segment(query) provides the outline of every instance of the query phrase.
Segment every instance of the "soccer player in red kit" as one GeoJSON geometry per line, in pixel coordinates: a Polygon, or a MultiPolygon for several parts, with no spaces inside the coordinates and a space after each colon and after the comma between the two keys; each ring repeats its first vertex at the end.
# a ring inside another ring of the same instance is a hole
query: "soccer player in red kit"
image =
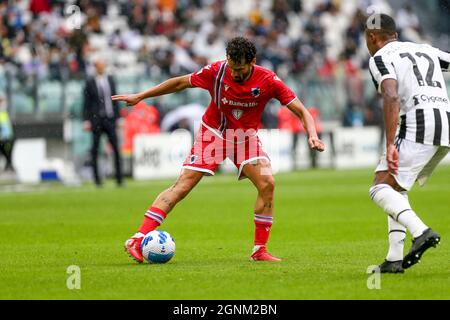
{"type": "Polygon", "coordinates": [[[202,119],[202,124],[191,151],[184,163],[182,171],[176,183],[160,194],[146,212],[144,220],[137,233],[125,242],[125,249],[136,262],[143,262],[141,243],[144,235],[158,227],[177,203],[183,199],[194,188],[204,175],[213,175],[216,168],[226,157],[230,158],[239,169],[239,178],[249,178],[258,191],[254,212],[255,233],[254,240],[254,247],[251,259],[257,261],[281,261],[266,251],[266,247],[273,220],[274,179],[270,169],[270,159],[261,146],[257,133],[263,111],[268,101],[275,98],[288,107],[302,122],[308,133],[310,148],[320,151],[324,151],[324,145],[317,135],[313,119],[307,110],[293,92],[277,77],[275,73],[256,64],[256,49],[253,43],[242,37],[235,37],[226,45],[226,60],[213,63],[195,73],[170,79],[141,93],[136,94],[112,96],[113,100],[125,101],[129,105],[134,105],[144,99],[180,91],[187,88],[198,87],[208,90],[211,96],[211,101],[202,119]]]}

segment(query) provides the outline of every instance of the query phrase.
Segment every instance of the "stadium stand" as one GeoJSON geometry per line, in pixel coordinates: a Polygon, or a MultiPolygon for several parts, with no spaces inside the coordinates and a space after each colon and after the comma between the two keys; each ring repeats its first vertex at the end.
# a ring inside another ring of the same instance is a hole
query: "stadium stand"
{"type": "MultiPolygon", "coordinates": [[[[51,115],[52,123],[60,123],[59,130],[63,130],[64,120],[81,121],[82,91],[83,81],[92,71],[92,62],[97,58],[105,59],[116,78],[119,92],[128,93],[143,90],[169,77],[192,72],[212,61],[224,58],[224,48],[227,40],[238,34],[250,37],[258,47],[258,63],[274,70],[296,91],[307,106],[318,106],[323,122],[332,121],[348,126],[380,125],[379,107],[367,68],[368,55],[363,36],[363,24],[373,5],[387,13],[396,12],[401,39],[427,42],[448,47],[450,42],[448,34],[443,28],[449,27],[445,12],[449,6],[447,0],[429,1],[420,4],[382,0],[313,0],[309,1],[293,0],[116,0],[102,1],[20,0],[10,1],[0,0],[0,90],[6,93],[9,112],[15,126],[43,125],[51,115]],[[440,31],[441,36],[436,38],[430,29],[440,31]],[[428,19],[434,13],[434,19],[420,20],[420,15],[428,19]]],[[[208,93],[196,89],[156,99],[150,102],[158,107],[161,116],[180,105],[195,102],[206,106],[209,100],[208,93]]],[[[279,106],[268,107],[264,120],[266,127],[277,127],[276,118],[279,106]]],[[[73,133],[74,138],[86,140],[81,133],[73,133]]]]}

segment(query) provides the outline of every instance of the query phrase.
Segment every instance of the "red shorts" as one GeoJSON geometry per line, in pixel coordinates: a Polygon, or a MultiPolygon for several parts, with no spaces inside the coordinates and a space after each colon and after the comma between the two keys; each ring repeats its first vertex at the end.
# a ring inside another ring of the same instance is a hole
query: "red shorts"
{"type": "Polygon", "coordinates": [[[246,177],[242,170],[246,164],[255,160],[260,159],[270,162],[269,158],[265,151],[262,149],[262,145],[257,135],[242,136],[242,135],[232,137],[227,133],[227,139],[222,138],[212,131],[207,129],[203,124],[197,133],[194,144],[189,155],[183,163],[183,167],[189,169],[203,172],[208,175],[213,175],[218,165],[228,158],[234,163],[238,170],[238,178],[242,179],[246,177]]]}

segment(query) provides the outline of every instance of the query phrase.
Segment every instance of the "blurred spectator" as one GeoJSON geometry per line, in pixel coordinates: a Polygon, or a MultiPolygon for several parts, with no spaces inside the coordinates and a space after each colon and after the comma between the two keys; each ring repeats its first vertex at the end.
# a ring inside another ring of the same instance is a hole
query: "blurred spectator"
{"type": "Polygon", "coordinates": [[[364,82],[362,77],[360,68],[357,67],[350,57],[353,49],[350,45],[343,53],[339,62],[336,67],[337,76],[344,81],[344,89],[346,93],[346,109],[344,115],[343,126],[363,126],[364,122],[363,116],[364,96],[364,82]]]}
{"type": "Polygon", "coordinates": [[[410,3],[406,3],[398,12],[395,19],[397,26],[400,30],[408,28],[410,28],[414,29],[418,31],[419,29],[419,20],[412,7],[410,3]]]}
{"type": "Polygon", "coordinates": [[[28,62],[23,65],[23,70],[25,75],[27,75],[30,79],[33,78],[40,79],[44,78],[47,74],[47,65],[45,60],[40,56],[35,48],[34,47],[31,51],[31,58],[28,62]]]}
{"type": "Polygon", "coordinates": [[[116,130],[116,123],[120,116],[119,111],[118,103],[111,100],[111,96],[116,94],[115,83],[112,77],[106,74],[106,63],[100,59],[95,62],[96,75],[86,81],[84,92],[84,127],[86,131],[92,132],[92,142],[91,157],[94,180],[95,184],[99,187],[103,184],[98,169],[98,159],[100,144],[100,139],[103,133],[106,134],[113,150],[114,156],[116,182],[120,187],[122,184],[122,169],[121,158],[118,146],[118,140],[116,130]]]}
{"type": "Polygon", "coordinates": [[[400,40],[405,41],[421,42],[421,36],[422,30],[420,26],[418,17],[414,11],[411,4],[407,3],[399,10],[396,16],[396,23],[398,27],[398,31],[400,40]]]}
{"type": "Polygon", "coordinates": [[[364,126],[376,126],[380,128],[379,132],[380,134],[379,138],[378,153],[382,154],[384,148],[384,141],[385,135],[383,115],[383,100],[379,98],[378,93],[374,92],[367,104],[367,107],[364,114],[364,126]]]}
{"type": "Polygon", "coordinates": [[[4,26],[0,24],[0,62],[9,60],[12,56],[13,51],[11,42],[7,35],[7,28],[4,26]]]}
{"type": "MultiPolygon", "coordinates": [[[[386,0],[361,0],[359,9],[357,2],[327,1],[315,1],[307,2],[305,11],[303,0],[250,0],[246,1],[232,0],[169,0],[95,1],[79,0],[75,2],[84,18],[81,28],[67,28],[62,1],[32,0],[28,1],[12,1],[0,3],[0,55],[11,57],[18,66],[31,60],[25,53],[35,47],[39,57],[53,79],[60,79],[57,63],[66,64],[70,69],[69,77],[81,78],[85,76],[88,57],[93,53],[104,54],[108,51],[113,63],[120,56],[120,50],[132,50],[149,72],[171,76],[195,70],[201,65],[222,58],[223,49],[227,40],[238,33],[253,38],[259,50],[258,62],[281,73],[301,73],[309,69],[314,72],[325,65],[334,63],[347,45],[353,46],[352,55],[358,56],[360,68],[367,59],[359,55],[363,30],[362,25],[367,7],[373,4],[386,7],[386,0]],[[91,48],[91,35],[107,38],[107,47],[91,48]],[[153,58],[143,60],[146,55],[153,58]]],[[[418,26],[417,17],[411,10],[411,5],[406,5],[399,13],[399,27],[404,28],[414,28],[418,26]]],[[[131,67],[134,61],[130,58],[130,66],[120,64],[121,68],[131,67]]]]}
{"type": "Polygon", "coordinates": [[[172,12],[176,9],[177,1],[175,0],[158,0],[158,7],[163,11],[168,11],[172,12]]]}
{"type": "Polygon", "coordinates": [[[174,57],[173,63],[171,67],[172,68],[171,72],[177,74],[181,74],[193,72],[200,69],[200,65],[196,63],[196,62],[192,57],[188,49],[186,42],[180,37],[176,37],[173,44],[173,50],[172,50],[174,57]]]}
{"type": "Polygon", "coordinates": [[[217,32],[213,32],[205,36],[200,35],[196,37],[196,39],[193,45],[193,49],[194,53],[205,58],[206,65],[214,61],[217,61],[225,59],[224,53],[225,51],[225,46],[224,42],[220,39],[220,35],[217,32]]]}
{"type": "MultiPolygon", "coordinates": [[[[236,35],[243,35],[252,39],[258,48],[257,63],[274,70],[282,77],[288,76],[296,81],[307,83],[321,75],[320,83],[332,86],[343,76],[352,77],[356,74],[356,79],[345,79],[345,86],[356,88],[367,67],[368,55],[364,42],[363,27],[369,5],[375,5],[384,12],[392,13],[388,0],[359,0],[355,1],[321,0],[306,1],[296,0],[122,0],[83,0],[69,1],[80,8],[81,28],[69,28],[64,7],[69,2],[58,0],[28,0],[0,1],[0,63],[10,62],[18,70],[14,75],[19,79],[27,79],[27,88],[34,88],[32,83],[41,79],[61,81],[85,79],[89,63],[97,57],[107,58],[113,68],[114,74],[130,77],[171,77],[197,70],[200,66],[219,59],[224,59],[224,47],[228,39],[236,35]],[[359,73],[337,72],[341,65],[350,63],[359,73]]],[[[412,5],[408,3],[397,13],[397,23],[403,40],[421,41],[421,25],[412,5]]],[[[357,110],[360,115],[367,106],[367,101],[355,103],[354,90],[345,92],[350,102],[344,107],[348,110],[357,110]]],[[[438,26],[445,32],[449,22],[445,18],[449,9],[449,0],[438,0],[443,17],[438,26]]],[[[28,92],[36,95],[36,89],[28,92]]]]}
{"type": "Polygon", "coordinates": [[[290,11],[289,5],[287,1],[288,0],[274,0],[273,3],[272,9],[273,17],[273,23],[272,23],[275,29],[282,30],[286,30],[289,25],[288,15],[290,11]]]}
{"type": "MultiPolygon", "coordinates": [[[[287,107],[284,106],[279,109],[278,116],[278,128],[287,130],[291,132],[292,136],[293,149],[292,150],[292,156],[294,167],[296,169],[298,161],[297,153],[298,141],[300,137],[305,137],[307,140],[307,133],[298,117],[293,114],[287,107]]],[[[313,118],[315,123],[317,133],[320,139],[321,138],[322,126],[321,127],[320,113],[318,109],[313,107],[307,109],[313,118]]],[[[309,151],[310,163],[312,168],[317,168],[317,152],[315,152],[308,147],[309,151]]]]}
{"type": "Polygon", "coordinates": [[[366,18],[362,11],[358,9],[353,16],[352,20],[348,28],[347,27],[346,35],[347,43],[350,43],[354,51],[352,54],[356,53],[357,48],[361,45],[361,40],[363,40],[362,33],[363,35],[364,29],[364,25],[366,18]]]}
{"type": "Polygon", "coordinates": [[[81,75],[85,75],[86,69],[86,61],[85,56],[86,56],[89,44],[87,34],[86,32],[87,28],[84,24],[81,29],[77,29],[72,32],[68,39],[68,43],[72,51],[75,55],[75,59],[72,59],[70,63],[70,68],[72,73],[81,75]]]}
{"type": "Polygon", "coordinates": [[[145,43],[144,43],[139,50],[137,59],[138,63],[141,63],[145,65],[145,74],[147,77],[151,76],[151,65],[153,60],[153,56],[145,43]]]}
{"type": "Polygon", "coordinates": [[[298,139],[301,129],[300,121],[287,107],[283,106],[279,109],[278,116],[278,128],[284,130],[288,130],[292,135],[292,151],[291,155],[294,168],[297,168],[297,160],[298,162],[297,151],[298,139]]]}
{"type": "Polygon", "coordinates": [[[109,39],[109,46],[110,46],[115,49],[119,49],[121,50],[126,49],[126,41],[124,37],[122,36],[122,32],[120,29],[116,29],[109,39]]]}
{"type": "Polygon", "coordinates": [[[140,101],[137,105],[133,106],[130,112],[126,116],[124,120],[123,129],[124,130],[123,135],[124,139],[123,143],[122,148],[123,153],[127,155],[131,155],[133,150],[133,139],[135,135],[140,134],[145,134],[160,133],[159,121],[160,123],[160,116],[159,112],[156,107],[151,105],[147,105],[144,101],[140,101]]]}
{"type": "Polygon", "coordinates": [[[40,13],[49,12],[51,11],[49,0],[30,0],[30,11],[36,16],[40,14],[40,13]]]}
{"type": "Polygon", "coordinates": [[[14,138],[12,125],[8,114],[6,100],[4,96],[0,92],[0,153],[4,155],[6,162],[4,169],[7,172],[14,172],[12,161],[12,154],[14,142],[14,138]]]}

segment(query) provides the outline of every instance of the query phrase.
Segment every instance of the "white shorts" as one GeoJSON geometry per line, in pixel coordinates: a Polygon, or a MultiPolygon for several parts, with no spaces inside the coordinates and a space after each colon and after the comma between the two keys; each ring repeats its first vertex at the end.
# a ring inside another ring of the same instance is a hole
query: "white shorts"
{"type": "MultiPolygon", "coordinates": [[[[399,186],[408,191],[412,188],[416,180],[418,181],[420,186],[423,186],[438,164],[447,154],[450,150],[450,147],[440,146],[426,145],[402,139],[398,140],[399,160],[398,175],[393,175],[399,186]]],[[[384,171],[388,171],[388,166],[385,152],[381,158],[375,172],[384,171]]]]}

